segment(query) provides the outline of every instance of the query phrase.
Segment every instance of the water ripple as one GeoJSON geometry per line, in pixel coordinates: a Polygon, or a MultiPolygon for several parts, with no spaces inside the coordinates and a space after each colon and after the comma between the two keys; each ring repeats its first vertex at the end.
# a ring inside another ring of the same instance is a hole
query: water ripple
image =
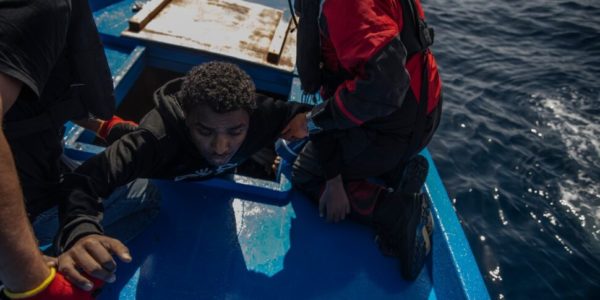
{"type": "Polygon", "coordinates": [[[444,83],[445,109],[442,124],[430,147],[493,298],[520,299],[534,296],[548,299],[589,298],[600,294],[600,142],[600,1],[540,1],[428,0],[424,2],[429,23],[436,29],[435,51],[444,83]]]}

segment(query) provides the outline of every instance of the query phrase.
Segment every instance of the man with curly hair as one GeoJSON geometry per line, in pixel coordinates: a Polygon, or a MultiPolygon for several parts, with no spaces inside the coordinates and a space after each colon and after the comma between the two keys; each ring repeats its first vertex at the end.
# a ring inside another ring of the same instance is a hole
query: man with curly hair
{"type": "Polygon", "coordinates": [[[154,93],[156,107],[143,118],[138,128],[118,139],[103,152],[91,158],[72,173],[65,176],[64,188],[70,191],[66,205],[61,208],[63,224],[57,240],[58,245],[64,253],[59,257],[59,269],[77,284],[83,286],[91,284],[78,270],[82,270],[94,277],[109,282],[114,282],[115,262],[112,258],[113,249],[103,247],[110,238],[104,235],[101,224],[103,206],[100,199],[108,197],[116,188],[138,178],[150,178],[180,180],[202,180],[234,170],[254,153],[275,141],[280,136],[302,138],[307,134],[304,114],[310,107],[302,104],[275,100],[257,93],[252,79],[236,65],[222,62],[210,62],[194,67],[185,77],[169,81],[154,93]]]}

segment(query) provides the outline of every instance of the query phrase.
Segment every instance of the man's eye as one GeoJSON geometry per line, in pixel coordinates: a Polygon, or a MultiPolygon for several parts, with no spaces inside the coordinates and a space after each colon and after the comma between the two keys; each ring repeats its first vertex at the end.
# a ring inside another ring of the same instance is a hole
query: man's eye
{"type": "Polygon", "coordinates": [[[203,136],[208,136],[212,134],[212,131],[210,130],[205,129],[201,128],[197,128],[196,131],[199,134],[203,136]]]}
{"type": "Polygon", "coordinates": [[[243,130],[234,130],[236,131],[231,131],[230,130],[229,135],[234,136],[238,136],[242,134],[243,132],[243,130]]]}

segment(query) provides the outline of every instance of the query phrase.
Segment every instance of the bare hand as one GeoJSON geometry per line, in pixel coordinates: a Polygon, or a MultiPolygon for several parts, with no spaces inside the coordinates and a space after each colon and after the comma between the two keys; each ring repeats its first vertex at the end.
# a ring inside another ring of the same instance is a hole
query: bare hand
{"type": "Polygon", "coordinates": [[[43,255],[43,258],[46,263],[47,266],[50,267],[57,267],[58,265],[58,259],[55,257],[54,257],[43,255]]]}
{"type": "Polygon", "coordinates": [[[281,132],[281,138],[290,141],[298,140],[304,138],[308,136],[306,113],[300,113],[295,116],[281,132]]]}
{"type": "Polygon", "coordinates": [[[93,277],[111,283],[115,281],[116,277],[114,273],[116,270],[116,263],[111,256],[117,255],[121,261],[127,263],[132,260],[127,247],[118,240],[105,236],[95,234],[86,236],[78,241],[67,251],[62,254],[58,257],[58,270],[70,281],[75,285],[84,290],[89,291],[93,288],[93,283],[81,274],[81,270],[93,277]]]}
{"type": "Polygon", "coordinates": [[[273,172],[274,173],[276,174],[279,168],[279,166],[281,163],[281,158],[280,156],[276,156],[272,165],[271,168],[273,172]]]}
{"type": "Polygon", "coordinates": [[[350,204],[342,182],[341,175],[327,181],[325,189],[319,201],[319,206],[320,216],[323,217],[325,208],[328,221],[338,222],[345,219],[346,215],[350,212],[350,204]]]}

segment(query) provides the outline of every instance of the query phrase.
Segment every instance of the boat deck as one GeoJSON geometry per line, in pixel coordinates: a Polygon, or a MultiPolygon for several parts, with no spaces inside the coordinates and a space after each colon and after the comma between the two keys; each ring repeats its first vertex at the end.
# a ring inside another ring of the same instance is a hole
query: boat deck
{"type": "Polygon", "coordinates": [[[208,184],[159,182],[163,200],[159,219],[140,236],[128,245],[135,259],[131,265],[119,265],[118,283],[107,285],[101,299],[160,299],[199,299],[203,298],[232,299],[307,299],[311,298],[364,299],[388,299],[402,297],[413,299],[435,298],[431,276],[432,266],[431,259],[416,282],[403,281],[398,270],[398,263],[395,259],[383,257],[378,251],[371,232],[367,227],[348,221],[337,224],[327,223],[318,216],[317,208],[299,193],[292,191],[282,200],[249,193],[240,193],[208,184]]]}

